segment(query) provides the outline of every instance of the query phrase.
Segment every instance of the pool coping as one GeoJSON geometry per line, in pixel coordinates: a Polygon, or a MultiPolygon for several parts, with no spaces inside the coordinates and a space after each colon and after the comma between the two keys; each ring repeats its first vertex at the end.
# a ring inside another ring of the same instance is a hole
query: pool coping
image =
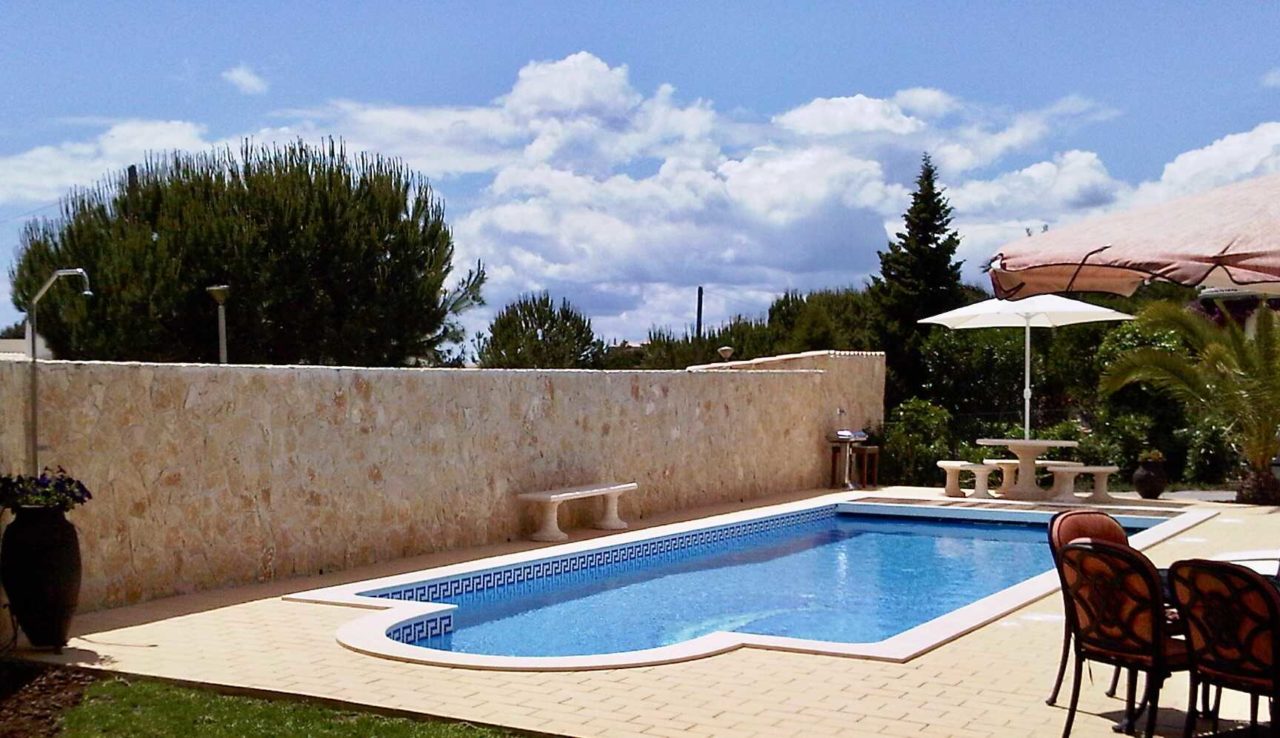
{"type": "MultiPolygon", "coordinates": [[[[999,501],[1000,509],[881,502],[875,494],[842,492],[807,499],[508,554],[287,595],[282,600],[349,607],[373,612],[341,626],[334,636],[342,647],[372,656],[404,662],[490,670],[533,671],[588,670],[648,666],[692,660],[746,647],[801,653],[832,655],[898,663],[909,661],[1042,598],[1059,588],[1056,573],[1050,570],[878,642],[846,643],[732,632],[716,632],[678,643],[651,649],[581,656],[519,657],[470,654],[432,649],[393,640],[388,633],[403,628],[449,620],[456,605],[375,597],[360,593],[403,586],[642,542],[690,532],[821,509],[872,504],[895,515],[995,520],[1007,520],[1033,513],[1048,515],[1044,507],[1067,509],[1082,505],[999,501]]],[[[1216,510],[1188,509],[1131,537],[1132,546],[1142,550],[1175,536],[1217,515],[1216,510]]],[[[1169,509],[1121,503],[1104,507],[1138,515],[1145,511],[1169,514],[1169,509]]]]}

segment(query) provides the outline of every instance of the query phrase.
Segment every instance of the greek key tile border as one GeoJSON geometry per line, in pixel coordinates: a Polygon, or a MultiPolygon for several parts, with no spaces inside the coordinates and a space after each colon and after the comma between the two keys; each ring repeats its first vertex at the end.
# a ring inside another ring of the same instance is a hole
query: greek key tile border
{"type": "MultiPolygon", "coordinates": [[[[496,590],[545,578],[578,573],[613,564],[648,560],[731,539],[745,538],[783,528],[833,517],[837,511],[834,504],[808,510],[666,536],[648,540],[598,549],[463,575],[358,593],[363,596],[406,601],[435,602],[463,595],[496,590]]],[[[393,640],[406,643],[452,632],[452,614],[428,615],[400,625],[386,634],[393,640]]]]}
{"type": "Polygon", "coordinates": [[[453,617],[451,613],[436,615],[432,615],[405,622],[387,631],[387,638],[402,643],[414,643],[430,637],[441,636],[453,631],[453,617]]]}

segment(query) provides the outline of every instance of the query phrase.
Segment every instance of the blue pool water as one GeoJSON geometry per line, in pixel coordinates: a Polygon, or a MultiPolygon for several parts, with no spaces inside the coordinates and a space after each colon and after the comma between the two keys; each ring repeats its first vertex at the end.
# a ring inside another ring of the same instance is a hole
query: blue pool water
{"type": "Polygon", "coordinates": [[[417,641],[415,645],[466,653],[511,656],[564,656],[622,652],[668,645],[720,630],[841,642],[880,641],[1052,568],[1043,525],[1000,524],[846,515],[834,516],[681,551],[674,555],[631,561],[441,600],[457,605],[451,633],[417,641]]]}

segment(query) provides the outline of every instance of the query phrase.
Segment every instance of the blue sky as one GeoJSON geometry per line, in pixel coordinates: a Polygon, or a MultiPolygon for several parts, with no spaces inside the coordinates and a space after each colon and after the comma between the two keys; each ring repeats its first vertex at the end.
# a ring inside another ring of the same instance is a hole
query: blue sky
{"type": "MultiPolygon", "coordinates": [[[[341,136],[353,147],[399,156],[429,176],[447,203],[461,262],[481,258],[490,271],[489,308],[467,319],[473,330],[520,292],[544,288],[575,301],[606,338],[643,338],[650,326],[691,323],[694,287],[706,284],[709,321],[760,311],[783,289],[859,284],[877,268],[876,256],[904,207],[921,151],[931,150],[950,189],[971,280],[985,257],[1029,226],[1056,224],[1280,169],[1280,5],[1161,3],[399,3],[43,4],[7,1],[0,16],[0,261],[11,264],[24,214],[55,215],[58,195],[159,148],[201,149],[250,137],[263,141],[341,136]]],[[[18,320],[5,287],[0,287],[0,322],[18,320]]]]}

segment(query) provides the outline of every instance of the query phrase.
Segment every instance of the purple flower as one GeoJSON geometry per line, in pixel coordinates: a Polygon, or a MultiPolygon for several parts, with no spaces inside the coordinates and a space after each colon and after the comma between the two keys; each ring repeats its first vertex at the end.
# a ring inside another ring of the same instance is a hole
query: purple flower
{"type": "Polygon", "coordinates": [[[0,476],[0,508],[16,509],[22,507],[40,507],[58,509],[65,512],[88,501],[92,496],[83,483],[70,476],[63,468],[59,467],[56,471],[45,468],[40,475],[8,475],[0,476]]]}

